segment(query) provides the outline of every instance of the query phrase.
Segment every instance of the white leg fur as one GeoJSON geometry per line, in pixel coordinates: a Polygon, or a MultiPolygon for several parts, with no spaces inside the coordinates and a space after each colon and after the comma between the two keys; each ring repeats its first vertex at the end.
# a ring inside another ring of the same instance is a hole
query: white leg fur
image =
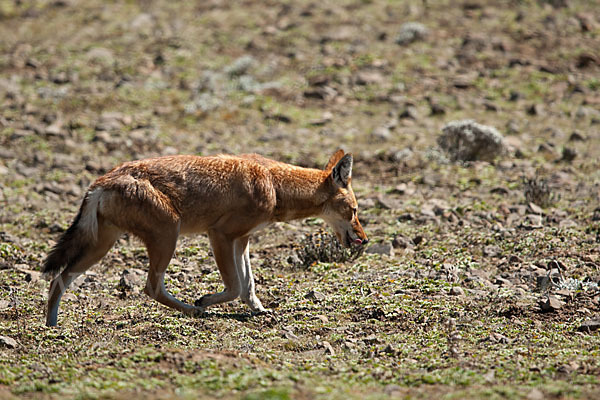
{"type": "Polygon", "coordinates": [[[258,298],[255,293],[255,285],[250,263],[248,237],[235,240],[234,249],[236,262],[236,266],[241,285],[241,298],[243,302],[249,306],[252,311],[257,312],[264,312],[265,309],[258,298]]]}

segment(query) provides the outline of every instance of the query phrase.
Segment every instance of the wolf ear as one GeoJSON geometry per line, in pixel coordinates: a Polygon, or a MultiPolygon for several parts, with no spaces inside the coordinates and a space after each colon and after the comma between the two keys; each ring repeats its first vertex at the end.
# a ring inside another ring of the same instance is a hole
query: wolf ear
{"type": "Polygon", "coordinates": [[[339,149],[331,156],[327,164],[324,169],[325,171],[332,170],[332,169],[344,155],[345,154],[343,150],[339,149]]]}
{"type": "Polygon", "coordinates": [[[331,173],[332,179],[335,185],[339,187],[346,188],[348,185],[351,178],[353,162],[353,158],[352,154],[348,153],[343,156],[337,163],[333,168],[331,173]]]}

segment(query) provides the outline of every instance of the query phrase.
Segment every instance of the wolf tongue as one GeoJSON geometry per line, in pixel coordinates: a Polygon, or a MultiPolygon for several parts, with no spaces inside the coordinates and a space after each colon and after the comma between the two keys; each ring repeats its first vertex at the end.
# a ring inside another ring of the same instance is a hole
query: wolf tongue
{"type": "Polygon", "coordinates": [[[362,240],[357,238],[356,240],[355,238],[353,242],[356,244],[362,244],[362,240]]]}

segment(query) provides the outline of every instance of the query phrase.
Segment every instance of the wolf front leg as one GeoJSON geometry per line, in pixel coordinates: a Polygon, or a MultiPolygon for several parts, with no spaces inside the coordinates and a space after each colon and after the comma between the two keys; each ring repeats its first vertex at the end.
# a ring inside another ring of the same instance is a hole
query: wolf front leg
{"type": "Polygon", "coordinates": [[[242,292],[242,286],[239,279],[235,256],[234,240],[229,239],[225,234],[217,231],[211,230],[208,235],[215,259],[225,286],[225,290],[219,293],[209,294],[204,296],[195,302],[195,305],[204,308],[216,304],[232,301],[239,297],[242,292]]]}
{"type": "Polygon", "coordinates": [[[237,270],[241,285],[241,300],[250,307],[253,312],[265,312],[266,310],[261,303],[255,293],[255,285],[250,263],[249,252],[249,237],[246,236],[235,240],[235,257],[237,270]]]}

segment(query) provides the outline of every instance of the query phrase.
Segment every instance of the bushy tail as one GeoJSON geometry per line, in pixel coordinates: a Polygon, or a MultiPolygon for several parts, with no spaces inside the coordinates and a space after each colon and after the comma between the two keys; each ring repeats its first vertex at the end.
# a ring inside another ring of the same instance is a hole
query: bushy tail
{"type": "Polygon", "coordinates": [[[97,241],[98,229],[98,223],[97,216],[98,206],[103,189],[97,188],[88,193],[81,205],[78,213],[70,227],[64,232],[57,243],[52,249],[46,259],[42,268],[42,272],[46,278],[52,278],[61,273],[65,266],[68,268],[78,262],[85,252],[87,248],[94,245],[97,241]]]}

